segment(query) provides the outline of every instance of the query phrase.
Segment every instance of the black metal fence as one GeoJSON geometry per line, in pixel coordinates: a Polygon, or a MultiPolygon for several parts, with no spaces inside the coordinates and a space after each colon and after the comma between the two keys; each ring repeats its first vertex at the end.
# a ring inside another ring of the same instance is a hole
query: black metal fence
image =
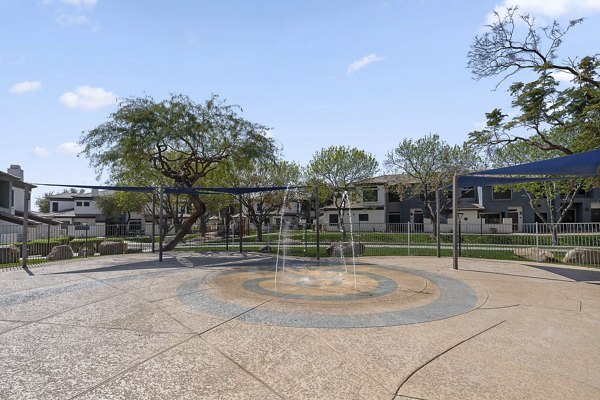
{"type": "MultiPolygon", "coordinates": [[[[264,227],[260,233],[257,229],[242,228],[222,225],[196,226],[177,246],[174,251],[204,252],[209,251],[258,251],[270,253],[283,252],[284,247],[286,255],[312,257],[327,257],[329,247],[336,242],[351,242],[360,243],[360,255],[369,256],[436,255],[451,256],[453,236],[449,225],[442,225],[439,237],[439,247],[432,225],[416,224],[378,224],[345,224],[345,232],[341,232],[337,226],[321,225],[318,236],[315,225],[273,226],[264,227]]],[[[459,227],[459,253],[461,257],[513,260],[526,260],[596,266],[600,266],[600,223],[571,223],[552,226],[543,224],[498,225],[494,227],[462,223],[459,227]]],[[[51,262],[64,262],[68,260],[109,255],[159,251],[158,228],[152,224],[132,225],[83,225],[41,225],[29,228],[27,246],[27,265],[31,266],[51,262]]],[[[0,226],[0,268],[22,266],[23,234],[21,226],[0,226]]],[[[173,238],[173,232],[168,232],[163,241],[167,243],[173,238]]]]}

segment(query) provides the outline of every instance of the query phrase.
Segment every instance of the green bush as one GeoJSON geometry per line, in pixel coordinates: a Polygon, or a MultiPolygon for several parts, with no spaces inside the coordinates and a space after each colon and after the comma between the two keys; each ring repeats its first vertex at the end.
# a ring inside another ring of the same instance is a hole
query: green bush
{"type": "MultiPolygon", "coordinates": [[[[48,255],[54,246],[60,245],[64,245],[69,244],[69,237],[58,237],[60,238],[41,239],[33,240],[28,242],[28,255],[38,255],[44,257],[48,255]]],[[[17,242],[19,243],[14,243],[14,246],[18,247],[20,252],[22,252],[22,242],[17,242]]]]}

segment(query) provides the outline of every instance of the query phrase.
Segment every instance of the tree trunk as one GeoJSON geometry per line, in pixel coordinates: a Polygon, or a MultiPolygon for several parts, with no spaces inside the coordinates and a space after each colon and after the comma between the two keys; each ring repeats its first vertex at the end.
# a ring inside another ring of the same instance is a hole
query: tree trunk
{"type": "Polygon", "coordinates": [[[198,195],[189,195],[191,201],[194,206],[195,210],[181,225],[180,229],[176,233],[175,237],[167,244],[163,248],[164,251],[169,251],[174,249],[183,239],[191,230],[196,221],[206,212],[206,208],[205,204],[201,201],[198,195]]]}
{"type": "Polygon", "coordinates": [[[262,228],[262,222],[257,224],[256,223],[257,235],[257,240],[258,242],[262,242],[263,241],[262,228]]]}

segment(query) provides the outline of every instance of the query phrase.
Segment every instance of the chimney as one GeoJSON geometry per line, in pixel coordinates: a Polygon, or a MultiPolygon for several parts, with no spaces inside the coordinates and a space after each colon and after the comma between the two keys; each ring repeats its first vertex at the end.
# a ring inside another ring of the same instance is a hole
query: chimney
{"type": "Polygon", "coordinates": [[[97,197],[99,194],[99,190],[97,188],[93,188],[92,187],[91,192],[92,197],[97,197]]]}
{"type": "Polygon", "coordinates": [[[7,173],[8,173],[19,178],[22,182],[24,179],[24,171],[21,169],[20,165],[12,165],[7,169],[7,173]]]}

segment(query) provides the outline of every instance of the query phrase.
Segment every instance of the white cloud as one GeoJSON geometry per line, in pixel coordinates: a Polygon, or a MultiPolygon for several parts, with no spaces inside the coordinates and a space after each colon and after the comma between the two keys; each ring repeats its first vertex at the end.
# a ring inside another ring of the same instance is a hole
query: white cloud
{"type": "Polygon", "coordinates": [[[60,12],[56,19],[58,23],[64,26],[70,26],[83,25],[88,23],[89,21],[87,17],[83,15],[77,15],[60,12]]]}
{"type": "MultiPolygon", "coordinates": [[[[593,13],[600,12],[600,0],[504,0],[501,4],[493,8],[502,14],[509,7],[518,6],[521,13],[529,13],[534,16],[548,17],[552,18],[567,17],[573,17],[575,18],[588,16],[593,13]]],[[[488,17],[488,22],[495,20],[491,13],[488,17]]]]}
{"type": "Polygon", "coordinates": [[[18,94],[23,94],[28,92],[35,91],[41,88],[41,82],[37,81],[25,81],[13,85],[10,89],[10,92],[18,94]]]}
{"type": "Polygon", "coordinates": [[[97,0],[61,0],[62,3],[76,7],[81,8],[90,8],[94,7],[97,3],[97,0]]]}
{"type": "Polygon", "coordinates": [[[50,154],[48,150],[46,148],[38,146],[35,146],[33,150],[33,154],[37,157],[46,157],[50,154]]]}
{"type": "Polygon", "coordinates": [[[347,75],[350,75],[362,69],[371,63],[383,60],[383,58],[375,54],[370,54],[354,62],[350,65],[348,66],[347,71],[347,75]]]}
{"type": "Polygon", "coordinates": [[[67,92],[60,96],[60,101],[69,108],[77,108],[85,110],[94,110],[113,105],[116,101],[116,97],[112,92],[108,92],[101,88],[96,88],[88,86],[78,86],[74,92],[67,92]]]}
{"type": "Polygon", "coordinates": [[[75,155],[79,154],[82,150],[82,148],[78,143],[74,142],[64,142],[57,147],[57,149],[60,154],[69,155],[75,155]]]}
{"type": "Polygon", "coordinates": [[[558,82],[570,84],[572,81],[574,77],[574,75],[568,72],[564,71],[557,71],[559,72],[555,72],[551,73],[555,80],[559,81],[558,82]]]}

